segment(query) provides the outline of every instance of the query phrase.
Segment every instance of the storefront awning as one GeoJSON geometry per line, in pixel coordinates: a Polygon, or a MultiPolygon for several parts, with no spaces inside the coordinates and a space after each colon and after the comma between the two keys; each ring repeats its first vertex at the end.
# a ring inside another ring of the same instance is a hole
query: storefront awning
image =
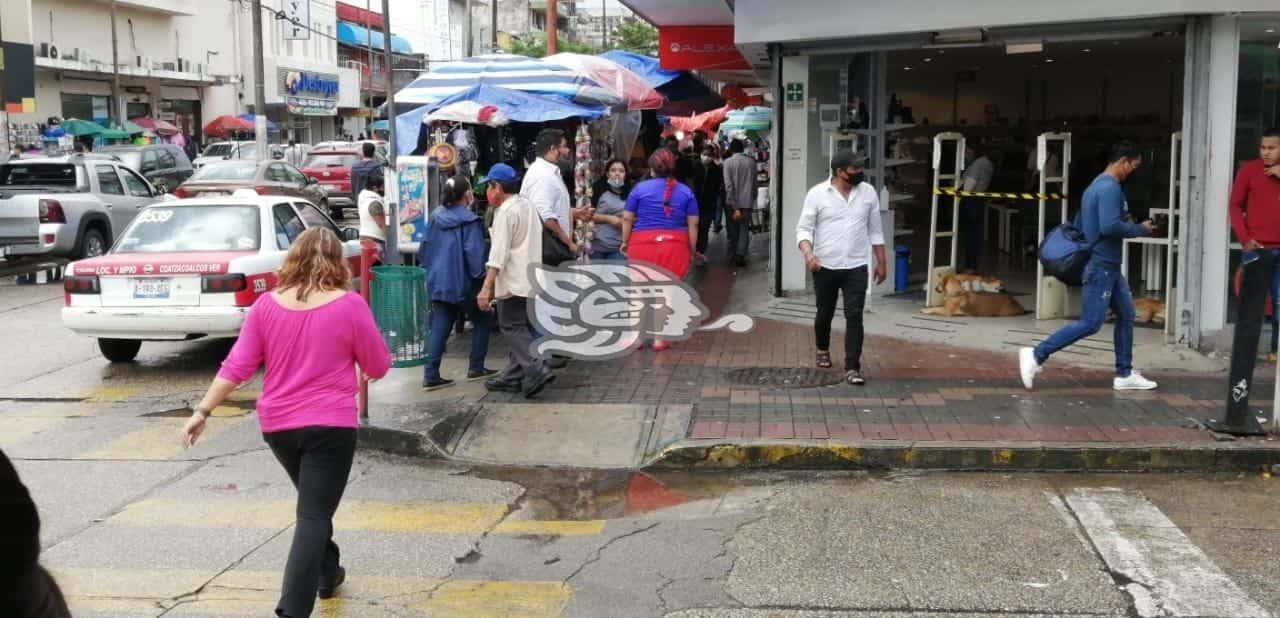
{"type": "MultiPolygon", "coordinates": [[[[339,43],[359,47],[367,47],[377,50],[383,50],[385,46],[383,33],[365,28],[358,25],[343,21],[337,21],[337,38],[339,43]]],[[[391,34],[391,48],[394,53],[413,54],[412,46],[407,39],[391,34]]]]}

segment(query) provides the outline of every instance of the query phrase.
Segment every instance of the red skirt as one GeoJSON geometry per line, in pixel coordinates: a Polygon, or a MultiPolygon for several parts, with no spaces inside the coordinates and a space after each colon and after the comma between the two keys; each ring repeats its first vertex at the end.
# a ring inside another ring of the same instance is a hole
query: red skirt
{"type": "Polygon", "coordinates": [[[673,273],[677,279],[683,279],[688,273],[691,257],[688,232],[682,229],[674,230],[649,230],[633,232],[630,238],[627,256],[628,260],[647,262],[661,267],[673,273]]]}

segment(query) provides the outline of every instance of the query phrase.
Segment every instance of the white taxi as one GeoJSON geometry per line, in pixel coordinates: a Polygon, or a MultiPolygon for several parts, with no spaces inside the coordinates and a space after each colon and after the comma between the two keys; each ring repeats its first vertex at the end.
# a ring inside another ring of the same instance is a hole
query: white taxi
{"type": "Polygon", "coordinates": [[[111,362],[129,362],[135,358],[143,341],[237,337],[248,308],[260,296],[275,288],[277,272],[291,243],[308,227],[330,228],[344,240],[344,252],[354,275],[359,273],[360,248],[357,229],[339,229],[327,215],[309,201],[285,196],[260,196],[237,192],[236,196],[175,200],[152,205],[141,211],[106,255],[73,263],[68,268],[64,284],[63,324],[78,334],[97,338],[101,352],[111,362]]]}

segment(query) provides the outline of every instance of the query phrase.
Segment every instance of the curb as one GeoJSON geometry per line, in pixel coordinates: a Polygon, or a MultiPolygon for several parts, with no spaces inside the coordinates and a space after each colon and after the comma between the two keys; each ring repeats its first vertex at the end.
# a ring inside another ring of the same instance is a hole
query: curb
{"type": "Polygon", "coordinates": [[[1231,471],[1259,471],[1280,464],[1280,444],[1261,446],[1257,443],[1212,445],[1156,444],[1102,446],[1095,444],[1053,443],[1018,444],[977,442],[917,443],[799,441],[782,444],[771,442],[752,442],[740,444],[711,444],[686,440],[668,447],[643,467],[663,469],[907,469],[973,471],[1118,472],[1231,471]]]}
{"type": "Polygon", "coordinates": [[[358,448],[375,450],[394,455],[426,459],[449,459],[429,437],[412,431],[392,429],[368,425],[362,425],[357,429],[358,448]]]}

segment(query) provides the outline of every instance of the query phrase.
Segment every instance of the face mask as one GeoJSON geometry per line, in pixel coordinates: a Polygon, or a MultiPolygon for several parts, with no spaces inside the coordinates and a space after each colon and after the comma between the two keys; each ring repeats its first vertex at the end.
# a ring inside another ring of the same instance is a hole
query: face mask
{"type": "Polygon", "coordinates": [[[620,179],[616,179],[610,178],[608,180],[608,184],[611,188],[616,189],[622,188],[624,184],[624,180],[620,179]]]}
{"type": "Polygon", "coordinates": [[[865,181],[865,177],[866,177],[864,172],[859,172],[848,177],[848,181],[852,186],[856,186],[865,181]]]}

